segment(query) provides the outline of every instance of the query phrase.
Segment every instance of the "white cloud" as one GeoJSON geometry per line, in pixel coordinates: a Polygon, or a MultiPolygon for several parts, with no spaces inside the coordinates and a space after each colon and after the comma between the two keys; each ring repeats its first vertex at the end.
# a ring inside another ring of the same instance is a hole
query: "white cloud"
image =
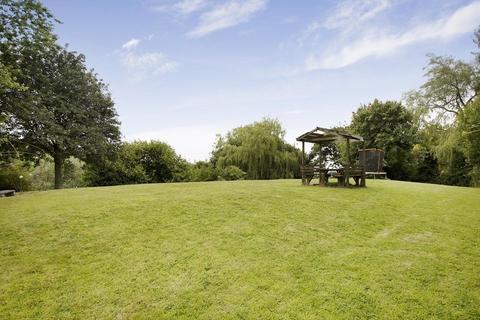
{"type": "Polygon", "coordinates": [[[309,55],[304,63],[307,70],[330,69],[341,68],[352,64],[371,56],[379,56],[391,53],[402,47],[423,41],[437,39],[448,39],[460,34],[471,32],[477,27],[480,20],[480,1],[477,1],[456,10],[451,16],[436,21],[419,25],[399,34],[385,34],[378,30],[370,31],[349,44],[334,48],[330,48],[327,53],[320,55],[309,55]]]}
{"type": "MultiPolygon", "coordinates": [[[[161,52],[151,52],[139,53],[137,48],[141,41],[137,39],[133,38],[122,45],[122,49],[116,53],[120,56],[121,63],[137,78],[144,78],[149,75],[157,75],[175,71],[178,65],[175,61],[170,60],[166,55],[161,52]]],[[[153,33],[145,38],[151,41],[154,37],[153,33]]]]}
{"type": "Polygon", "coordinates": [[[201,37],[213,32],[223,29],[229,28],[247,21],[257,12],[263,10],[266,6],[266,0],[248,0],[242,1],[236,0],[232,0],[223,4],[215,6],[210,10],[203,13],[200,17],[200,23],[191,31],[187,35],[191,37],[201,37]]]}
{"type": "Polygon", "coordinates": [[[139,45],[141,41],[138,39],[133,38],[131,39],[122,45],[122,49],[129,50],[133,49],[139,45]]]}
{"type": "Polygon", "coordinates": [[[152,7],[153,10],[161,12],[171,12],[183,15],[188,15],[200,11],[204,9],[211,4],[211,0],[177,0],[173,1],[161,1],[159,4],[158,1],[154,1],[154,5],[152,7]]]}
{"type": "Polygon", "coordinates": [[[208,0],[182,0],[175,4],[172,8],[176,11],[182,14],[190,14],[192,13],[200,10],[207,6],[209,2],[208,0]]]}
{"type": "Polygon", "coordinates": [[[174,71],[177,67],[177,63],[168,59],[163,53],[159,52],[150,52],[139,54],[131,52],[128,52],[122,55],[122,61],[125,66],[132,71],[143,74],[150,73],[156,75],[170,72],[174,71]]]}
{"type": "Polygon", "coordinates": [[[322,26],[329,29],[355,25],[357,24],[373,18],[378,14],[388,8],[391,4],[391,0],[345,0],[343,1],[339,1],[334,11],[324,22],[322,26]]]}
{"type": "Polygon", "coordinates": [[[378,14],[387,9],[392,5],[392,0],[344,0],[338,2],[334,10],[329,14],[327,18],[320,21],[315,21],[310,24],[298,41],[301,46],[306,41],[312,41],[309,38],[323,28],[328,29],[343,29],[343,32],[349,31],[358,28],[360,24],[367,22],[377,16],[378,14]]]}

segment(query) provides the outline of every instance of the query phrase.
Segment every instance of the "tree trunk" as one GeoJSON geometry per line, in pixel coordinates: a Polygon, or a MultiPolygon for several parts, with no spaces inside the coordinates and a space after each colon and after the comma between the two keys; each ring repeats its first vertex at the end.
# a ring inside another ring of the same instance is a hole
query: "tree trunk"
{"type": "Polygon", "coordinates": [[[63,186],[63,175],[62,177],[63,169],[63,164],[64,160],[62,156],[58,153],[55,153],[54,156],[55,179],[55,184],[54,188],[57,189],[61,189],[63,186]]]}

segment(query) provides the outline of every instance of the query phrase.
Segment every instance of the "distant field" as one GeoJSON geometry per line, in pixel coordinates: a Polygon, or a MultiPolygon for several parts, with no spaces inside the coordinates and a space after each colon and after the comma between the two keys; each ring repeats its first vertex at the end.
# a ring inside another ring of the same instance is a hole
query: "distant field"
{"type": "Polygon", "coordinates": [[[480,189],[385,181],[368,181],[367,189],[350,189],[301,187],[299,181],[283,180],[141,185],[26,193],[10,198],[0,199],[0,319],[173,319],[366,319],[480,319],[480,189]]]}

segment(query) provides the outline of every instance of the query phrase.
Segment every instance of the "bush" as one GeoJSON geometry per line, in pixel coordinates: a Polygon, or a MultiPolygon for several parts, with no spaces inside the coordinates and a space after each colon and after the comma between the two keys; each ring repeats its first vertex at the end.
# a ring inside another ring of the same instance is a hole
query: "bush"
{"type": "Polygon", "coordinates": [[[31,176],[31,168],[29,164],[20,160],[14,160],[10,163],[5,163],[1,165],[0,170],[0,190],[9,189],[13,189],[17,191],[27,191],[32,189],[31,176]]]}
{"type": "Polygon", "coordinates": [[[50,158],[40,159],[38,164],[34,169],[32,173],[32,190],[46,190],[54,188],[54,166],[53,162],[50,158]]]}
{"type": "Polygon", "coordinates": [[[91,185],[114,185],[127,184],[150,183],[158,183],[180,181],[187,181],[190,177],[188,163],[175,153],[174,149],[167,144],[159,141],[153,141],[149,142],[141,141],[137,141],[130,143],[123,143],[112,159],[105,160],[101,163],[91,163],[86,166],[86,181],[91,185]]]}
{"type": "MultiPolygon", "coordinates": [[[[54,165],[52,157],[45,157],[47,158],[40,159],[38,163],[32,171],[32,190],[48,190],[54,188],[54,165]]],[[[84,163],[80,160],[71,156],[70,158],[66,160],[63,166],[63,178],[64,182],[63,184],[64,188],[73,188],[86,186],[86,182],[84,178],[84,163]]]]}
{"type": "Polygon", "coordinates": [[[85,163],[77,158],[71,157],[65,161],[63,168],[64,174],[63,172],[64,185],[63,183],[64,188],[72,188],[83,187],[87,185],[87,184],[84,178],[85,174],[84,173],[84,167],[85,163]]]}
{"type": "Polygon", "coordinates": [[[246,173],[236,166],[231,165],[224,168],[217,168],[213,163],[203,161],[199,161],[194,164],[190,170],[190,177],[191,181],[199,182],[200,181],[207,181],[230,180],[238,180],[243,179],[246,175],[246,173]]]}
{"type": "Polygon", "coordinates": [[[223,171],[221,175],[224,180],[239,180],[243,179],[246,175],[246,173],[236,166],[230,165],[232,166],[228,166],[221,171],[223,171]]]}
{"type": "Polygon", "coordinates": [[[470,183],[474,186],[480,186],[480,98],[477,98],[476,100],[465,107],[463,111],[459,115],[458,120],[459,124],[458,128],[461,136],[461,143],[465,156],[466,160],[471,168],[469,173],[470,183]]]}
{"type": "Polygon", "coordinates": [[[413,181],[420,182],[428,182],[433,183],[438,182],[439,170],[438,166],[438,162],[433,152],[427,149],[426,147],[416,143],[413,147],[411,156],[412,160],[411,162],[412,172],[411,176],[413,181]]]}
{"type": "Polygon", "coordinates": [[[191,181],[197,182],[200,181],[212,181],[223,180],[221,174],[222,172],[211,163],[203,161],[198,161],[192,166],[191,171],[191,181]]]}

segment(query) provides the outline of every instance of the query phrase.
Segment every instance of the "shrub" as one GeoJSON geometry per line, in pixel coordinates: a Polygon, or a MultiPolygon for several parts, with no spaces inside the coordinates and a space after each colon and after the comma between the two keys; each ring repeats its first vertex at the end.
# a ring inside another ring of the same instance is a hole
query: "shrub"
{"type": "Polygon", "coordinates": [[[33,169],[32,176],[32,190],[46,190],[54,188],[54,166],[53,162],[51,158],[40,159],[40,160],[37,166],[33,169]]]}
{"type": "MultiPolygon", "coordinates": [[[[53,159],[48,156],[46,158],[40,159],[38,163],[32,171],[32,190],[48,190],[54,188],[54,175],[55,177],[53,159]]],[[[63,166],[63,181],[64,179],[63,188],[73,188],[86,186],[85,176],[83,166],[84,168],[84,163],[80,160],[71,156],[70,158],[66,160],[63,166]]]]}
{"type": "Polygon", "coordinates": [[[32,189],[31,178],[31,168],[28,163],[24,162],[20,160],[14,160],[10,163],[3,164],[0,168],[0,189],[13,189],[17,191],[27,191],[32,189]]]}
{"type": "Polygon", "coordinates": [[[196,181],[194,182],[203,181],[212,181],[223,180],[221,174],[223,173],[211,163],[203,161],[197,161],[193,166],[191,170],[191,181],[196,181]]]}
{"type": "Polygon", "coordinates": [[[228,180],[239,180],[243,179],[246,175],[246,173],[236,166],[230,165],[232,166],[228,166],[222,170],[222,174],[221,175],[223,179],[228,180]]]}
{"type": "Polygon", "coordinates": [[[113,157],[113,159],[105,160],[101,163],[91,163],[86,166],[86,181],[91,185],[112,185],[127,184],[150,183],[158,183],[178,181],[187,181],[190,177],[187,162],[175,153],[174,149],[167,144],[159,141],[153,141],[149,142],[141,141],[136,141],[129,143],[123,143],[113,157]]]}

